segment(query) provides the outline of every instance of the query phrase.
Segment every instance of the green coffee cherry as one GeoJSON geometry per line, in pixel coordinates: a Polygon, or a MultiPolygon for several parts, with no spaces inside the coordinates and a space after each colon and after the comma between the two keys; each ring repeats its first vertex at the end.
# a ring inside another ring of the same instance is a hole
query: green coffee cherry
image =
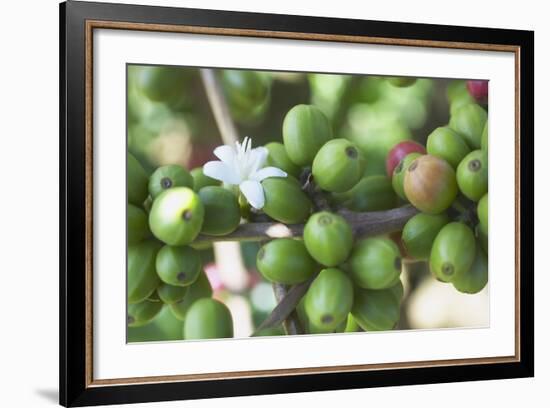
{"type": "Polygon", "coordinates": [[[488,281],[488,262],[486,253],[480,247],[476,247],[476,254],[472,265],[470,269],[452,281],[455,288],[462,293],[474,294],[480,292],[486,285],[488,281]]]}
{"type": "Polygon", "coordinates": [[[132,245],[138,243],[142,241],[150,234],[148,226],[148,222],[147,215],[144,210],[138,207],[128,203],[127,210],[127,237],[128,245],[132,245]]]}
{"type": "Polygon", "coordinates": [[[400,304],[404,294],[404,288],[400,278],[400,276],[396,281],[389,289],[390,291],[393,295],[395,299],[400,304]]]}
{"type": "Polygon", "coordinates": [[[193,169],[190,173],[193,178],[193,188],[195,192],[199,192],[203,187],[210,186],[219,186],[221,183],[217,180],[211,178],[205,175],[204,175],[202,166],[197,168],[193,169]]]}
{"type": "Polygon", "coordinates": [[[250,112],[254,111],[260,106],[266,103],[266,99],[268,99],[270,91],[270,84],[266,77],[256,71],[242,70],[224,70],[222,73],[221,82],[230,107],[232,112],[237,119],[241,119],[243,115],[248,116],[250,112]]]}
{"type": "Polygon", "coordinates": [[[458,190],[455,173],[452,167],[445,161],[439,158],[429,155],[425,155],[418,158],[409,165],[404,178],[404,189],[407,199],[418,209],[423,212],[430,214],[437,214],[442,212],[451,206],[456,197],[458,190]]]}
{"type": "Polygon", "coordinates": [[[141,68],[138,79],[138,85],[142,92],[151,100],[159,102],[171,102],[181,97],[188,79],[185,69],[172,67],[158,66],[147,66],[141,68]]]}
{"type": "Polygon", "coordinates": [[[179,286],[175,286],[163,283],[157,288],[157,293],[159,297],[162,302],[169,305],[182,301],[187,291],[188,287],[179,286]]]}
{"type": "Polygon", "coordinates": [[[363,177],[353,188],[343,193],[335,193],[331,196],[333,201],[351,210],[361,212],[379,211],[394,208],[397,204],[398,199],[396,194],[393,189],[391,181],[387,177],[380,175],[363,177]]]}
{"type": "Polygon", "coordinates": [[[184,324],[184,336],[186,340],[195,339],[204,339],[227,338],[233,337],[233,321],[229,309],[222,303],[216,300],[209,298],[204,298],[196,301],[192,304],[187,313],[184,324]]]}
{"type": "Polygon", "coordinates": [[[398,196],[404,200],[407,200],[404,190],[404,180],[406,172],[411,163],[415,161],[418,158],[422,156],[420,153],[410,153],[402,159],[394,169],[392,177],[392,185],[393,189],[398,196]]]}
{"type": "Polygon", "coordinates": [[[410,77],[388,77],[387,80],[392,86],[399,87],[407,87],[411,86],[416,83],[417,79],[418,78],[410,77]]]}
{"type": "Polygon", "coordinates": [[[357,147],[346,139],[333,139],[323,145],[316,155],[313,162],[312,171],[316,184],[324,190],[332,192],[343,192],[349,190],[357,184],[363,175],[365,167],[365,160],[362,154],[357,147]]]}
{"type": "Polygon", "coordinates": [[[332,138],[332,129],[328,120],[320,109],[312,105],[297,105],[290,110],[285,116],[283,124],[283,140],[286,151],[290,160],[299,166],[311,165],[316,154],[323,145],[332,138]]]}
{"type": "Polygon", "coordinates": [[[433,242],[441,229],[449,222],[449,217],[445,214],[432,215],[428,214],[420,213],[412,217],[405,225],[402,232],[402,241],[408,255],[417,260],[424,260],[429,258],[433,242]]]}
{"type": "Polygon", "coordinates": [[[167,189],[175,187],[187,187],[192,189],[194,183],[193,178],[187,170],[178,165],[166,165],[158,168],[154,171],[149,180],[148,189],[150,195],[155,199],[161,193],[167,189]]]}
{"type": "Polygon", "coordinates": [[[212,297],[212,289],[205,272],[200,272],[200,273],[196,281],[191,285],[186,288],[187,290],[182,300],[170,305],[172,314],[180,321],[184,321],[188,310],[193,303],[199,299],[212,297]]]}
{"type": "Polygon", "coordinates": [[[202,226],[204,215],[204,208],[197,194],[187,187],[177,187],[166,190],[162,193],[154,200],[149,219],[149,225],[152,232],[158,239],[170,245],[186,245],[193,241],[199,233],[202,226]]]}
{"type": "Polygon", "coordinates": [[[396,282],[401,272],[401,256],[398,246],[389,238],[376,237],[364,239],[358,242],[353,249],[349,263],[351,267],[351,276],[357,286],[368,289],[384,289],[389,287],[396,282]]]}
{"type": "Polygon", "coordinates": [[[372,290],[356,288],[354,294],[354,301],[351,313],[354,319],[363,330],[370,331],[379,331],[390,330],[394,328],[398,322],[400,317],[400,299],[398,300],[391,288],[382,290],[372,290]]]}
{"type": "Polygon", "coordinates": [[[266,166],[271,166],[276,167],[297,178],[300,177],[301,169],[298,165],[294,164],[290,159],[283,144],[276,142],[272,142],[265,145],[268,151],[268,156],[266,160],[266,166]]]}
{"type": "Polygon", "coordinates": [[[199,275],[202,268],[202,263],[199,252],[188,246],[180,247],[165,245],[158,253],[156,260],[156,270],[159,277],[164,283],[175,286],[188,286],[195,282],[199,275]]]}
{"type": "Polygon", "coordinates": [[[202,187],[198,194],[201,201],[204,207],[204,220],[202,226],[202,233],[217,236],[226,235],[234,231],[239,225],[241,217],[240,208],[237,197],[234,193],[222,187],[212,186],[202,187]]]}
{"type": "Polygon", "coordinates": [[[305,300],[305,309],[311,324],[324,330],[333,331],[343,322],[345,322],[353,304],[353,286],[351,281],[345,273],[335,268],[323,269],[312,283],[307,292],[305,300]]]}
{"type": "Polygon", "coordinates": [[[469,270],[474,260],[476,244],[473,232],[469,227],[462,223],[458,222],[451,222],[442,228],[434,240],[430,257],[430,269],[435,276],[441,281],[446,282],[451,282],[469,270]]]}
{"type": "Polygon", "coordinates": [[[159,278],[155,270],[155,260],[157,253],[160,249],[161,245],[157,242],[151,240],[149,241],[144,241],[138,244],[128,246],[127,262],[128,264],[128,274],[127,278],[128,284],[127,291],[129,303],[138,303],[148,298],[156,289],[160,282],[159,278]]]}
{"type": "Polygon", "coordinates": [[[262,209],[267,215],[276,220],[288,224],[292,224],[304,222],[308,217],[311,211],[312,202],[301,189],[298,181],[289,176],[283,178],[279,177],[268,178],[262,181],[265,198],[265,203],[262,209]]]}
{"type": "Polygon", "coordinates": [[[339,215],[324,211],[315,214],[311,216],[305,226],[303,236],[305,245],[310,255],[318,262],[326,266],[336,266],[344,262],[348,257],[351,251],[353,244],[353,234],[351,228],[346,220],[339,215]]]}
{"type": "Polygon", "coordinates": [[[427,153],[433,156],[438,157],[448,162],[455,169],[462,160],[470,151],[468,145],[461,136],[449,127],[437,127],[428,137],[426,145],[427,147],[427,153]]]}
{"type": "Polygon", "coordinates": [[[484,129],[482,133],[481,144],[481,148],[487,155],[488,153],[488,120],[485,125],[484,129]]]}
{"type": "Polygon", "coordinates": [[[469,103],[458,108],[451,116],[449,126],[451,128],[461,135],[471,149],[477,149],[481,148],[481,143],[483,130],[487,121],[487,113],[480,105],[469,103]]]}
{"type": "Polygon", "coordinates": [[[141,207],[147,197],[148,193],[147,185],[148,183],[148,178],[147,174],[139,162],[132,154],[128,153],[127,158],[127,192],[128,202],[137,206],[141,207]]]}
{"type": "Polygon", "coordinates": [[[477,201],[487,193],[488,189],[488,163],[486,153],[481,150],[475,150],[470,153],[462,160],[457,169],[457,180],[458,186],[461,192],[472,201],[477,201]]]}
{"type": "Polygon", "coordinates": [[[271,241],[262,247],[257,254],[257,268],[266,279],[270,281],[290,285],[299,283],[304,281],[311,277],[318,269],[316,264],[309,254],[303,242],[292,239],[285,238],[271,241]]]}
{"type": "Polygon", "coordinates": [[[479,227],[480,231],[487,236],[489,232],[488,215],[488,194],[485,194],[479,201],[477,207],[477,213],[479,220],[479,227]]]}
{"type": "Polygon", "coordinates": [[[159,301],[142,300],[142,302],[128,305],[128,310],[127,321],[128,327],[139,327],[144,325],[152,321],[158,314],[163,307],[163,303],[159,301]]]}

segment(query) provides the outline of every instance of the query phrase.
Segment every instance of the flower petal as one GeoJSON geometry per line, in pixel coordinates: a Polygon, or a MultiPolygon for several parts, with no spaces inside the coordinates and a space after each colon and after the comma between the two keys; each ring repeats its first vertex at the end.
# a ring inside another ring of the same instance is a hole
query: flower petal
{"type": "Polygon", "coordinates": [[[234,162],[234,158],[236,157],[236,153],[234,148],[230,146],[226,145],[222,145],[215,148],[213,152],[215,156],[219,158],[221,161],[227,164],[232,165],[234,162]]]}
{"type": "Polygon", "coordinates": [[[260,146],[251,150],[250,155],[251,153],[251,166],[249,170],[249,174],[253,174],[263,167],[268,156],[268,149],[262,146],[260,146]]]}
{"type": "Polygon", "coordinates": [[[211,161],[206,163],[203,167],[203,173],[207,176],[220,181],[230,184],[239,185],[241,181],[239,174],[234,170],[232,166],[220,161],[211,161]]]}
{"type": "Polygon", "coordinates": [[[259,209],[263,208],[265,202],[265,198],[263,188],[259,182],[251,180],[246,180],[239,185],[240,190],[252,207],[259,209]]]}
{"type": "Polygon", "coordinates": [[[256,181],[260,182],[265,179],[271,177],[287,177],[287,173],[280,169],[275,167],[265,167],[261,169],[252,174],[249,178],[256,181]]]}

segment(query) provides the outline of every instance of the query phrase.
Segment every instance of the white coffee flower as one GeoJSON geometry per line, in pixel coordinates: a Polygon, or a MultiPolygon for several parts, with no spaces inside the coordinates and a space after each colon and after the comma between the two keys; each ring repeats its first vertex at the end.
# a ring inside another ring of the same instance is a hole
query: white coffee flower
{"type": "Polygon", "coordinates": [[[223,182],[230,185],[237,185],[244,196],[251,206],[257,209],[263,208],[265,201],[264,193],[261,181],[270,177],[287,177],[286,173],[278,168],[274,167],[263,167],[268,155],[268,150],[264,147],[251,148],[251,140],[249,137],[245,137],[243,143],[236,142],[236,147],[225,145],[219,146],[213,152],[221,161],[210,161],[203,166],[203,173],[212,178],[223,182]]]}

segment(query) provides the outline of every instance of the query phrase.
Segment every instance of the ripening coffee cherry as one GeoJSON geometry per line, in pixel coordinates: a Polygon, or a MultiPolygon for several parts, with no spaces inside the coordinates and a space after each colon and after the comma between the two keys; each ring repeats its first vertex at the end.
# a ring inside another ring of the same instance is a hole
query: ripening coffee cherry
{"type": "Polygon", "coordinates": [[[141,302],[128,305],[127,316],[127,321],[128,327],[138,327],[143,326],[151,321],[158,315],[164,304],[160,301],[145,300],[141,302]]]}
{"type": "Polygon", "coordinates": [[[233,323],[231,314],[229,310],[224,304],[217,300],[209,298],[203,298],[194,302],[189,309],[186,316],[184,324],[184,337],[186,340],[195,339],[204,339],[227,338],[233,337],[233,323]]]}
{"type": "Polygon", "coordinates": [[[417,260],[424,260],[429,258],[433,242],[441,229],[450,221],[446,214],[428,215],[430,214],[419,213],[412,217],[405,225],[402,232],[402,241],[408,255],[417,260]]]}
{"type": "Polygon", "coordinates": [[[427,151],[429,155],[440,158],[446,161],[455,169],[461,161],[470,151],[470,149],[467,144],[461,136],[449,127],[445,126],[436,128],[428,137],[427,142],[427,151]]]}
{"type": "Polygon", "coordinates": [[[343,206],[348,209],[355,211],[361,212],[378,211],[390,209],[396,207],[398,202],[398,198],[394,190],[390,179],[382,175],[376,175],[364,177],[351,189],[342,193],[333,193],[331,197],[332,201],[343,206]]]}
{"type": "Polygon", "coordinates": [[[233,192],[222,187],[214,186],[208,186],[202,188],[198,193],[200,199],[204,207],[204,219],[201,232],[205,234],[217,236],[226,235],[234,231],[238,226],[240,222],[240,208],[237,197],[233,192]]]}
{"type": "Polygon", "coordinates": [[[392,86],[399,87],[407,87],[411,86],[416,83],[417,79],[418,78],[410,77],[388,77],[387,80],[392,86]]]}
{"type": "Polygon", "coordinates": [[[442,212],[450,206],[456,197],[458,190],[455,173],[452,167],[445,161],[439,158],[429,155],[425,155],[418,158],[410,164],[405,174],[404,181],[404,191],[406,196],[410,203],[423,212],[430,214],[437,214],[442,212]]]}
{"type": "Polygon", "coordinates": [[[485,194],[479,201],[477,207],[477,213],[479,220],[479,228],[481,232],[487,236],[489,232],[488,215],[488,194],[485,194]]]}
{"type": "Polygon", "coordinates": [[[339,269],[332,268],[322,270],[312,283],[307,292],[304,306],[310,322],[314,326],[326,331],[333,331],[343,322],[345,322],[353,304],[353,286],[351,281],[347,275],[339,269]]]}
{"type": "Polygon", "coordinates": [[[365,167],[365,160],[362,154],[356,146],[346,139],[333,139],[323,145],[315,156],[312,167],[312,173],[316,184],[324,190],[332,192],[344,192],[354,187],[363,175],[365,167]]]}
{"type": "Polygon", "coordinates": [[[468,91],[473,98],[480,104],[486,104],[488,97],[488,87],[489,83],[485,80],[467,80],[466,84],[468,91]]]}
{"type": "Polygon", "coordinates": [[[144,210],[132,204],[128,204],[127,209],[127,239],[128,245],[136,244],[142,241],[150,234],[148,224],[148,220],[147,215],[144,210]]]}
{"type": "Polygon", "coordinates": [[[366,331],[379,331],[390,330],[394,328],[398,322],[400,317],[400,306],[401,300],[397,296],[397,291],[391,288],[380,290],[369,290],[356,287],[354,294],[354,301],[351,313],[354,319],[361,328],[366,331]]]}
{"type": "Polygon", "coordinates": [[[271,166],[276,167],[297,178],[301,177],[300,176],[301,170],[300,166],[296,165],[291,161],[283,144],[278,142],[272,142],[265,145],[268,151],[268,155],[266,161],[266,166],[271,166]]]}
{"type": "Polygon", "coordinates": [[[276,239],[264,245],[259,251],[257,255],[257,268],[266,279],[270,281],[290,285],[299,283],[304,281],[311,277],[318,269],[317,265],[313,259],[309,254],[303,242],[293,239],[286,238],[282,239],[276,239]]]}
{"type": "Polygon", "coordinates": [[[311,211],[312,204],[310,199],[302,190],[298,181],[291,176],[285,177],[276,177],[268,178],[262,181],[265,198],[265,203],[262,209],[268,216],[280,222],[288,224],[294,224],[304,222],[308,217],[311,211]]]}
{"type": "Polygon", "coordinates": [[[488,163],[486,154],[481,150],[475,150],[470,153],[462,160],[457,169],[457,180],[458,186],[461,192],[472,201],[477,201],[487,193],[488,189],[488,163]]]}
{"type": "Polygon", "coordinates": [[[184,321],[187,313],[192,304],[199,299],[212,297],[212,289],[208,279],[205,273],[201,271],[195,282],[189,286],[184,288],[186,292],[182,300],[170,305],[171,312],[179,321],[184,321]]]}
{"type": "Polygon", "coordinates": [[[138,85],[141,91],[150,99],[157,102],[171,102],[180,98],[184,91],[185,86],[188,81],[188,76],[185,69],[165,66],[148,66],[141,67],[138,78],[138,85]]]}
{"type": "Polygon", "coordinates": [[[127,255],[128,272],[127,279],[127,285],[128,303],[138,303],[148,298],[156,289],[160,282],[159,278],[155,270],[155,260],[158,252],[161,246],[157,241],[150,240],[134,245],[129,245],[127,255]]]}
{"type": "Polygon", "coordinates": [[[396,283],[401,273],[401,257],[399,248],[391,239],[382,237],[376,237],[360,240],[353,249],[349,262],[351,269],[351,277],[356,285],[362,288],[369,289],[385,289],[396,283]]]}
{"type": "Polygon", "coordinates": [[[470,269],[452,281],[455,288],[462,293],[474,294],[480,292],[486,285],[488,281],[488,265],[487,256],[483,249],[478,246],[476,249],[475,257],[472,265],[470,269]]]}
{"type": "Polygon", "coordinates": [[[193,188],[195,192],[199,192],[203,187],[210,186],[218,186],[221,184],[220,181],[216,180],[204,175],[202,167],[198,167],[194,169],[190,173],[193,178],[193,188]]]}
{"type": "Polygon", "coordinates": [[[332,129],[328,120],[322,111],[318,108],[312,105],[305,105],[301,104],[293,107],[285,116],[283,124],[283,140],[286,151],[290,160],[299,166],[304,166],[311,165],[316,154],[323,145],[332,138],[332,129]]]}
{"type": "Polygon", "coordinates": [[[398,196],[404,200],[407,200],[404,190],[404,180],[406,172],[411,163],[412,163],[418,158],[422,156],[420,153],[410,153],[402,159],[394,169],[392,177],[392,186],[394,191],[398,196]]]}
{"type": "Polygon", "coordinates": [[[350,225],[342,216],[324,211],[313,214],[309,219],[305,226],[303,235],[304,243],[310,255],[318,262],[326,266],[336,266],[344,262],[348,257],[351,251],[353,244],[353,234],[350,225]]]}
{"type": "Polygon", "coordinates": [[[156,259],[156,270],[159,277],[164,283],[175,286],[188,286],[195,282],[199,275],[202,268],[202,261],[199,252],[190,247],[184,246],[171,246],[165,245],[158,253],[156,259]]]}
{"type": "Polygon", "coordinates": [[[148,189],[149,193],[154,199],[161,193],[167,189],[175,187],[187,187],[192,189],[194,184],[193,178],[187,170],[178,165],[166,165],[158,168],[154,171],[149,180],[148,189]]]}
{"type": "Polygon", "coordinates": [[[406,140],[399,143],[394,146],[389,152],[386,159],[386,172],[387,176],[391,178],[393,174],[395,168],[399,163],[403,159],[410,153],[415,153],[426,154],[426,148],[420,144],[414,141],[410,140],[406,140]]]}
{"type": "Polygon", "coordinates": [[[154,201],[149,217],[149,225],[152,232],[158,239],[169,245],[186,245],[193,241],[199,233],[202,226],[204,215],[204,207],[197,194],[187,187],[175,187],[162,192],[154,201]]]}
{"type": "Polygon", "coordinates": [[[483,108],[476,104],[465,104],[456,110],[451,116],[449,124],[449,127],[456,131],[464,139],[471,149],[479,149],[481,146],[481,140],[484,127],[487,121],[487,113],[483,108]]]}
{"type": "Polygon", "coordinates": [[[128,153],[127,158],[127,194],[128,202],[137,206],[141,207],[146,199],[148,194],[148,190],[147,186],[148,182],[148,178],[147,174],[139,162],[132,154],[128,153]]]}
{"type": "Polygon", "coordinates": [[[160,300],[165,304],[170,305],[182,301],[187,291],[188,287],[170,285],[163,283],[157,288],[157,293],[160,300]]]}
{"type": "Polygon", "coordinates": [[[432,248],[430,258],[430,269],[435,276],[441,281],[446,282],[450,282],[469,270],[474,260],[476,244],[474,235],[471,229],[465,224],[458,222],[451,222],[443,227],[435,238],[432,248]]]}
{"type": "Polygon", "coordinates": [[[485,125],[484,129],[482,133],[481,144],[481,148],[487,155],[488,153],[488,120],[485,125]]]}

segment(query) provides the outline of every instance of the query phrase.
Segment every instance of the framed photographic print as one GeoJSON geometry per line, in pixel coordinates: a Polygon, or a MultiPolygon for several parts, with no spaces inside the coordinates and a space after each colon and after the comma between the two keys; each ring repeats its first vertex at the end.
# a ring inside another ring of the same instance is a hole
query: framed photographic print
{"type": "Polygon", "coordinates": [[[533,90],[534,33],[525,31],[68,1],[60,6],[61,87],[60,128],[61,237],[60,254],[60,404],[78,406],[522,377],[534,376],[533,319],[533,90]]]}

